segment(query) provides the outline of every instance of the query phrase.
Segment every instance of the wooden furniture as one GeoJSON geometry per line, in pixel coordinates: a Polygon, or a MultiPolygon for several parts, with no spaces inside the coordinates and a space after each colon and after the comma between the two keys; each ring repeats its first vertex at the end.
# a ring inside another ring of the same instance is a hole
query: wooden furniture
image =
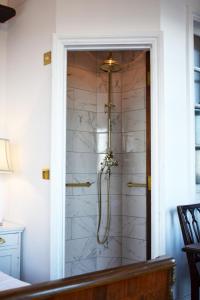
{"type": "Polygon", "coordinates": [[[34,285],[27,287],[12,290],[0,293],[0,299],[9,300],[20,300],[24,299],[28,300],[33,299],[72,300],[140,300],[144,299],[153,300],[166,300],[173,299],[172,294],[172,289],[174,274],[175,261],[171,258],[162,257],[151,261],[138,263],[116,268],[72,277],[67,279],[63,279],[34,285]]]}
{"type": "Polygon", "coordinates": [[[183,238],[185,246],[182,250],[187,253],[187,258],[189,266],[190,275],[191,283],[191,300],[199,300],[200,275],[198,269],[198,262],[200,262],[200,202],[199,204],[187,205],[177,207],[178,214],[180,222],[183,238]]]}
{"type": "Polygon", "coordinates": [[[19,279],[20,277],[20,271],[21,251],[21,236],[24,229],[24,228],[18,225],[12,223],[6,222],[4,224],[0,226],[0,271],[19,279]]]}

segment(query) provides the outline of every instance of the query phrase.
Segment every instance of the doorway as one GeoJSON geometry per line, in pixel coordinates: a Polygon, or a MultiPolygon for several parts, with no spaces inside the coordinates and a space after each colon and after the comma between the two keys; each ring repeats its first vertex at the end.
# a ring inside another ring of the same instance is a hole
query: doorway
{"type": "Polygon", "coordinates": [[[65,273],[67,277],[150,259],[151,255],[151,134],[150,121],[151,117],[150,90],[150,50],[114,50],[110,49],[105,51],[68,51],[67,62],[67,112],[66,157],[66,224],[65,273]]]}
{"type": "Polygon", "coordinates": [[[150,49],[151,73],[151,158],[152,164],[151,173],[153,178],[151,192],[152,201],[151,204],[151,211],[155,217],[151,221],[151,230],[150,234],[151,240],[151,248],[147,255],[151,252],[151,258],[160,255],[163,250],[161,228],[163,225],[160,221],[159,217],[160,209],[159,201],[160,195],[160,185],[161,179],[159,175],[161,166],[159,153],[161,148],[160,129],[159,131],[160,117],[158,103],[159,94],[158,83],[160,79],[158,65],[158,57],[159,47],[158,43],[159,37],[149,35],[146,37],[126,38],[122,39],[113,38],[105,39],[97,39],[89,38],[84,40],[79,38],[75,39],[64,37],[55,37],[54,41],[53,60],[53,86],[52,109],[52,140],[51,181],[51,278],[54,279],[64,277],[66,268],[65,264],[66,234],[65,222],[66,212],[65,208],[66,188],[65,186],[66,182],[66,117],[67,113],[66,100],[66,63],[67,59],[66,52],[84,50],[91,51],[111,50],[143,50],[150,49]]]}

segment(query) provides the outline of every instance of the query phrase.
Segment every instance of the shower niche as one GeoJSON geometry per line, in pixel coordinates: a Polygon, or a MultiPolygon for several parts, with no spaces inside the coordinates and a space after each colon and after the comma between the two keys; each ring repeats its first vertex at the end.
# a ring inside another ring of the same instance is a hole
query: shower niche
{"type": "Polygon", "coordinates": [[[139,261],[146,260],[150,254],[150,190],[148,184],[147,175],[150,175],[150,108],[149,63],[149,52],[145,50],[126,50],[121,51],[68,51],[67,58],[67,98],[66,179],[66,227],[65,268],[67,277],[114,267],[139,261]]]}

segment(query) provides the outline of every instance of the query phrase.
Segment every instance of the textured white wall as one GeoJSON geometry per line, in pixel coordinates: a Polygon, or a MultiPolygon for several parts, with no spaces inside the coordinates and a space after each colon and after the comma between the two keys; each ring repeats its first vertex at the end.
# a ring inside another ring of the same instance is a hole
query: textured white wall
{"type": "Polygon", "coordinates": [[[26,2],[17,9],[17,16],[9,22],[8,31],[7,56],[8,60],[7,67],[7,96],[6,115],[7,133],[13,143],[14,153],[14,174],[9,177],[7,187],[7,202],[8,204],[6,218],[16,222],[22,223],[26,229],[24,234],[23,251],[22,278],[29,282],[37,282],[49,279],[49,182],[41,180],[41,171],[43,167],[49,166],[50,154],[50,114],[51,92],[51,65],[43,66],[43,53],[51,49],[52,43],[52,34],[55,30],[55,0],[31,0],[26,2]]]}

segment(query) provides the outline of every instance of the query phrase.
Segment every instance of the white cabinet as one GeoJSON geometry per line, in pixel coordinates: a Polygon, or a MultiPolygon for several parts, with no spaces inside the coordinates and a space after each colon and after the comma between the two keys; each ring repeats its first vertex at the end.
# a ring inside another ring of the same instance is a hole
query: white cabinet
{"type": "Polygon", "coordinates": [[[6,222],[4,222],[0,227],[0,271],[19,279],[20,277],[21,252],[21,238],[24,228],[18,225],[12,223],[6,222]]]}

